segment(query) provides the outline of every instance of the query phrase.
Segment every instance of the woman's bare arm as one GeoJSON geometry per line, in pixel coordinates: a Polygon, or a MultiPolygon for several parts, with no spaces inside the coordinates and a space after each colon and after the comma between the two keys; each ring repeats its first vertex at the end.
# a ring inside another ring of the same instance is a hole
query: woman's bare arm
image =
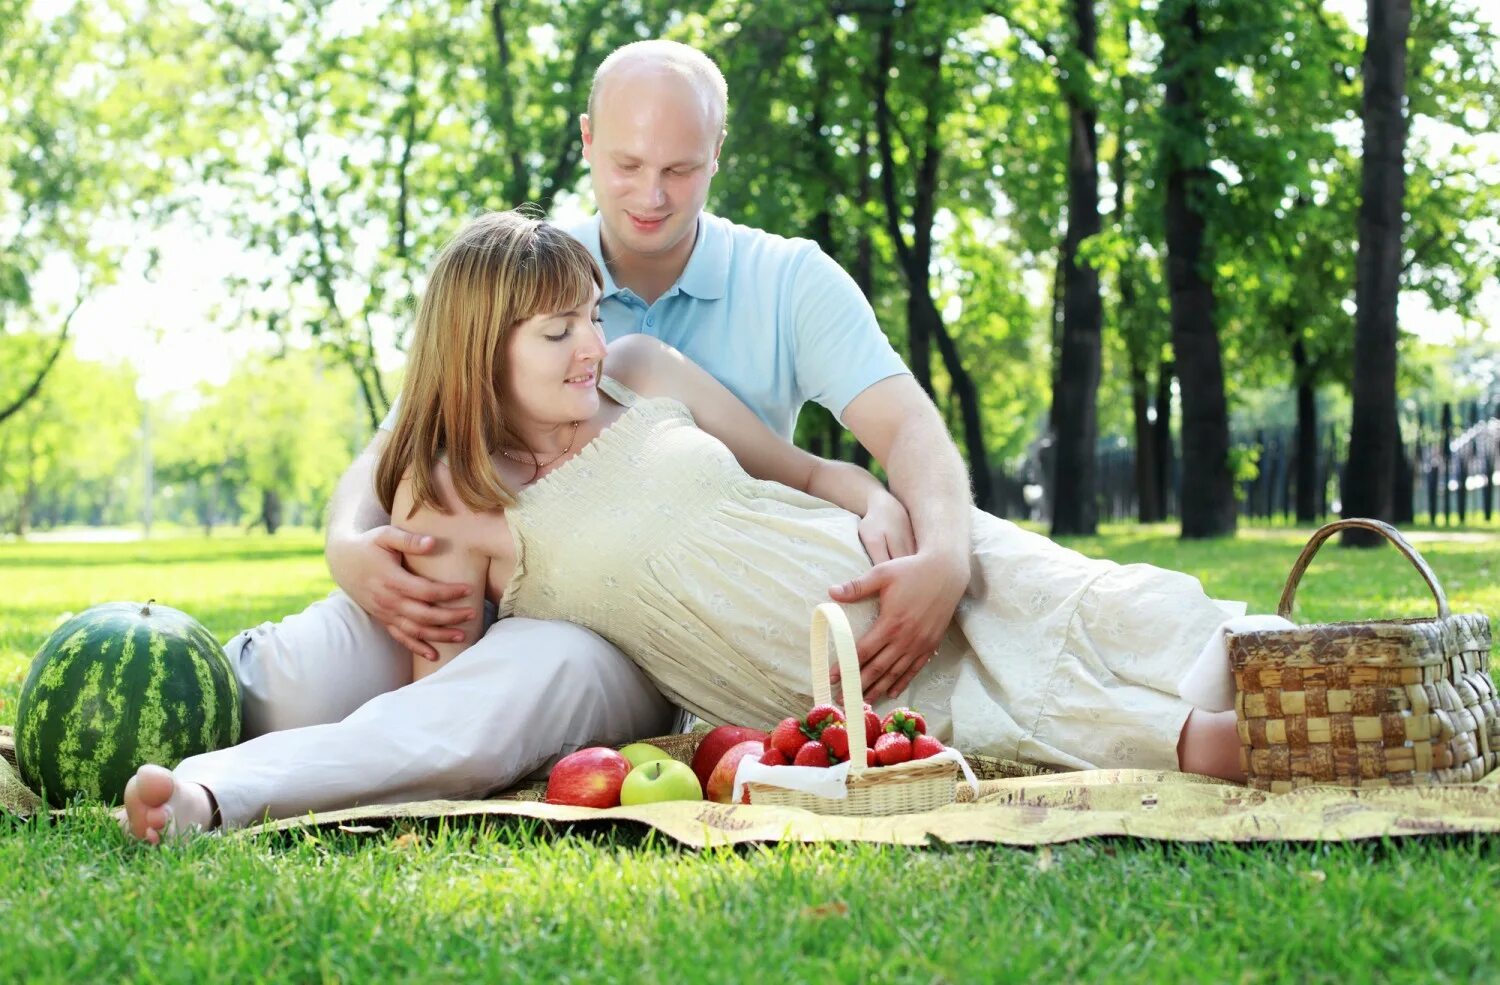
{"type": "Polygon", "coordinates": [[[439,465],[434,474],[435,486],[449,512],[445,513],[426,505],[413,513],[410,483],[405,480],[399,485],[394,498],[392,516],[399,517],[402,530],[433,537],[433,548],[425,554],[406,556],[406,564],[415,573],[437,581],[462,584],[469,587],[469,594],[460,599],[438,604],[442,607],[473,610],[473,616],[451,627],[462,639],[430,641],[439,654],[436,661],[413,655],[413,678],[418,679],[432,673],[478,640],[483,627],[484,602],[491,566],[496,552],[497,530],[509,540],[502,514],[477,514],[458,499],[447,466],[439,465]]]}

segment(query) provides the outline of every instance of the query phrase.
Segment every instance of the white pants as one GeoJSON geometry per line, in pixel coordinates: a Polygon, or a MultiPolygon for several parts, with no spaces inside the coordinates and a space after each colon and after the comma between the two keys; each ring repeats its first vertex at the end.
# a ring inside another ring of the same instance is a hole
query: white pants
{"type": "Polygon", "coordinates": [[[224,648],[241,681],[245,741],[238,746],[186,759],[173,771],[177,780],[200,783],[213,793],[226,829],[276,818],[367,804],[478,797],[505,787],[581,747],[672,732],[678,713],[631,661],[596,634],[572,624],[513,618],[494,623],[479,641],[436,672],[412,684],[410,655],[344,593],[336,592],[301,613],[240,633],[224,648]]]}

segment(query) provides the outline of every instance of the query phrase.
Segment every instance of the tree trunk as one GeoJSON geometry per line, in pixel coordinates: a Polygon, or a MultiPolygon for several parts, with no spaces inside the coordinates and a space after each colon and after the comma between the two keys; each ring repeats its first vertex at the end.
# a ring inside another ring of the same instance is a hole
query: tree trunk
{"type": "Polygon", "coordinates": [[[1160,508],[1159,519],[1165,520],[1171,513],[1173,486],[1172,480],[1174,452],[1171,433],[1172,410],[1172,381],[1175,376],[1175,362],[1163,359],[1158,367],[1155,401],[1155,419],[1153,423],[1154,462],[1156,467],[1156,487],[1160,508]]]}
{"type": "Polygon", "coordinates": [[[264,490],[262,499],[261,520],[268,534],[275,534],[282,522],[282,503],[280,495],[275,490],[264,490]]]}
{"type": "MultiPolygon", "coordinates": [[[[912,373],[930,397],[933,393],[930,359],[932,344],[936,341],[952,384],[953,394],[959,399],[965,424],[965,442],[976,505],[985,510],[992,509],[991,480],[982,432],[977,389],[947,331],[931,293],[932,241],[942,146],[939,137],[939,106],[928,104],[919,140],[910,141],[905,148],[914,170],[910,216],[897,187],[892,115],[888,95],[893,53],[893,26],[889,20],[882,24],[874,94],[877,146],[881,161],[881,189],[886,222],[908,290],[907,312],[912,373]],[[909,240],[903,226],[908,225],[913,229],[909,240]]],[[[941,83],[942,48],[936,46],[924,54],[923,65],[937,85],[941,83]]]]}
{"type": "MultiPolygon", "coordinates": [[[[1100,375],[1102,308],[1098,271],[1090,264],[1080,263],[1078,253],[1082,241],[1100,231],[1097,154],[1097,116],[1084,78],[1064,80],[1070,119],[1068,224],[1061,259],[1064,274],[1062,339],[1053,398],[1054,451],[1052,484],[1055,496],[1051,530],[1053,535],[1092,535],[1097,529],[1096,461],[1097,453],[1097,393],[1100,375]]],[[[1078,48],[1091,65],[1095,59],[1096,31],[1093,0],[1073,0],[1078,48]]]]}
{"type": "MultiPolygon", "coordinates": [[[[1368,26],[1363,65],[1363,159],[1356,267],[1356,311],[1352,391],[1353,413],[1343,505],[1344,516],[1364,516],[1390,521],[1394,519],[1398,422],[1396,412],[1397,309],[1402,257],[1404,188],[1406,50],[1411,17],[1411,0],[1367,0],[1368,26]]],[[[1377,535],[1353,530],[1343,532],[1342,542],[1348,546],[1373,546],[1383,541],[1377,535]]]]}
{"type": "Polygon", "coordinates": [[[917,295],[922,302],[920,316],[927,324],[925,328],[936,340],[950,378],[952,391],[957,398],[963,423],[964,439],[975,500],[980,509],[994,511],[998,505],[994,500],[991,473],[983,440],[979,394],[972,377],[962,363],[960,355],[931,297],[925,291],[917,295]]]}
{"type": "Polygon", "coordinates": [[[1132,411],[1134,424],[1135,463],[1134,476],[1137,498],[1137,516],[1140,523],[1159,522],[1165,515],[1158,479],[1157,451],[1150,414],[1149,383],[1143,366],[1132,356],[1130,370],[1132,411]]]}
{"type": "MultiPolygon", "coordinates": [[[[874,282],[874,247],[867,223],[861,222],[858,227],[854,263],[850,273],[868,302],[874,307],[875,303],[874,282]]],[[[859,176],[856,188],[856,213],[864,216],[872,195],[869,160],[873,136],[867,126],[861,134],[856,161],[859,176]]],[[[853,443],[851,461],[863,468],[868,468],[872,462],[868,450],[855,439],[853,443]]]]}
{"type": "Polygon", "coordinates": [[[17,413],[40,392],[43,382],[56,364],[67,343],[72,320],[81,306],[86,296],[85,289],[81,287],[72,307],[64,319],[52,350],[29,384],[22,390],[20,394],[0,409],[0,423],[17,413]]]}
{"type": "Polygon", "coordinates": [[[1315,387],[1303,340],[1298,336],[1293,341],[1292,352],[1297,409],[1295,460],[1295,512],[1298,523],[1311,524],[1320,521],[1318,416],[1315,387]]]}
{"type": "Polygon", "coordinates": [[[1166,79],[1164,108],[1169,134],[1164,151],[1167,162],[1165,222],[1173,347],[1182,401],[1181,448],[1183,476],[1180,512],[1183,538],[1204,538],[1232,534],[1236,526],[1236,503],[1229,453],[1229,432],[1221,352],[1216,330],[1214,288],[1205,273],[1209,268],[1202,203],[1213,191],[1207,166],[1206,129],[1202,114],[1203,75],[1202,36],[1198,0],[1180,0],[1162,8],[1164,20],[1162,61],[1166,79]]]}

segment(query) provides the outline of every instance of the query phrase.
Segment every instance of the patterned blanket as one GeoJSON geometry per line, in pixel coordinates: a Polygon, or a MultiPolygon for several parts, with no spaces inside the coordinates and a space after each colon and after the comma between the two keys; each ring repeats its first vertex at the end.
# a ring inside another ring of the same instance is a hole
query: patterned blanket
{"type": "MultiPolygon", "coordinates": [[[[775,841],[861,841],[916,845],[934,842],[1041,845],[1099,836],[1126,836],[1165,841],[1328,841],[1472,832],[1500,832],[1500,770],[1474,785],[1415,788],[1360,789],[1310,787],[1286,794],[1271,794],[1188,774],[1133,769],[1051,773],[1035,766],[970,756],[981,785],[978,796],[961,783],[955,804],[931,812],[876,818],[853,818],[775,807],[702,803],[666,803],[600,810],[542,803],[543,783],[526,783],[487,800],[372,805],[315,816],[275,821],[239,832],[234,836],[251,837],[306,828],[335,829],[358,834],[380,834],[398,820],[466,819],[477,824],[521,815],[556,823],[607,822],[649,826],[688,847],[775,841]]],[[[0,810],[29,815],[41,806],[16,776],[9,731],[0,728],[0,810]]],[[[652,739],[678,758],[689,759],[698,735],[652,739]]]]}

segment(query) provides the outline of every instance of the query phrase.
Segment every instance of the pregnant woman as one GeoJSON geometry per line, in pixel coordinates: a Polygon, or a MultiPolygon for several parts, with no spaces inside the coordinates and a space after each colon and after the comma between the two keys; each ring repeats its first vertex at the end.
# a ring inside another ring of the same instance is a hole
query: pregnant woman
{"type": "MultiPolygon", "coordinates": [[[[881,485],[861,469],[812,457],[779,439],[717,381],[672,350],[641,335],[605,346],[595,320],[602,277],[583,246],[549,225],[511,212],[475,219],[447,246],[434,268],[419,314],[400,414],[376,477],[380,498],[405,529],[434,536],[440,548],[408,563],[430,579],[467,583],[498,605],[500,615],[569,620],[610,640],[642,668],[664,694],[707,720],[767,727],[811,703],[806,634],[812,607],[827,599],[828,586],[856,580],[871,567],[859,530],[900,509],[881,485]]],[[[1076,768],[1129,767],[1180,769],[1240,780],[1233,714],[1197,711],[1177,694],[1177,682],[1220,624],[1245,607],[1208,598],[1194,577],[1153,567],[1090,559],[977,510],[973,517],[971,578],[941,646],[899,700],[924,712],[931,732],[949,745],[997,757],[1076,768]]],[[[276,748],[277,762],[257,762],[248,745],[186,760],[175,772],[144,766],[126,793],[127,827],[133,835],[155,841],[169,828],[226,826],[257,821],[273,803],[282,814],[312,803],[333,774],[358,803],[358,778],[382,766],[360,762],[355,741],[346,761],[330,762],[319,741],[300,754],[292,731],[276,748]]],[[[465,642],[441,646],[438,663],[414,659],[414,676],[439,672],[485,630],[478,617],[463,627],[465,642]]],[[[857,635],[874,621],[875,603],[846,607],[857,635]]]]}

